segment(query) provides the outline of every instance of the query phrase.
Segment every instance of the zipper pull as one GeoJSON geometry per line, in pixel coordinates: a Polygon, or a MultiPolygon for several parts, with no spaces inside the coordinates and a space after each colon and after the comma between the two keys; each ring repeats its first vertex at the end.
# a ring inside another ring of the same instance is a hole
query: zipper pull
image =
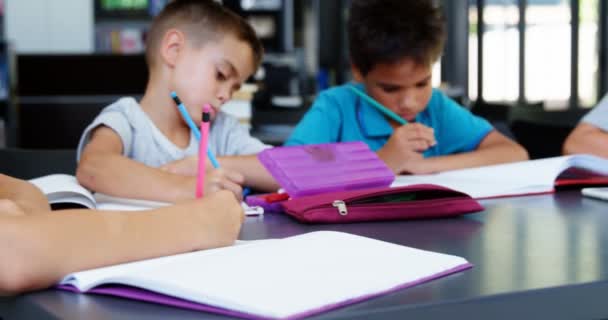
{"type": "Polygon", "coordinates": [[[348,213],[347,207],[344,201],[340,200],[336,200],[332,202],[333,207],[337,208],[340,215],[345,216],[348,214],[348,213]]]}

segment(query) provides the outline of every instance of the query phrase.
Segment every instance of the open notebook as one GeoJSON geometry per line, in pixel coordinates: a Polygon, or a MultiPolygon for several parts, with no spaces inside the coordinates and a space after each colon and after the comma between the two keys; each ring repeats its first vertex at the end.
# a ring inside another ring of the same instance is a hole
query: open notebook
{"type": "MultiPolygon", "coordinates": [[[[92,209],[109,210],[134,211],[150,209],[168,205],[168,203],[143,200],[131,199],[115,197],[99,193],[93,193],[88,190],[79,184],[74,176],[66,174],[54,174],[45,176],[29,180],[29,182],[37,186],[47,197],[51,206],[55,209],[74,208],[80,207],[92,209]]],[[[265,213],[261,207],[251,207],[243,202],[242,205],[246,215],[257,215],[265,213]]]]}
{"type": "Polygon", "coordinates": [[[475,198],[487,198],[546,193],[555,192],[555,186],[574,185],[589,185],[608,184],[608,160],[590,155],[572,155],[496,165],[467,169],[448,171],[440,173],[427,175],[399,175],[392,185],[393,187],[424,183],[435,184],[463,192],[475,198]]]}
{"type": "Polygon", "coordinates": [[[69,274],[60,282],[60,288],[78,292],[98,293],[210,312],[253,319],[295,319],[319,313],[424,282],[469,268],[471,264],[461,257],[421,250],[346,233],[329,231],[319,231],[281,239],[265,240],[248,244],[176,255],[69,274]],[[244,265],[248,271],[243,272],[244,265]]]}

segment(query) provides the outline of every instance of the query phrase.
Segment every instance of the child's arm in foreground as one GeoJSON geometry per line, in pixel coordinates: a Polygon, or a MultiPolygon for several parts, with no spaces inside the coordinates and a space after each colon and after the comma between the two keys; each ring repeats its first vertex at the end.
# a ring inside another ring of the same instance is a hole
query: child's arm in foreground
{"type": "MultiPolygon", "coordinates": [[[[58,282],[64,276],[73,272],[109,265],[203,249],[225,246],[233,244],[238,235],[244,217],[241,206],[229,191],[220,191],[199,200],[192,200],[166,207],[140,212],[132,212],[77,210],[46,211],[33,215],[16,212],[4,214],[0,210],[0,294],[11,294],[48,287],[58,282]]],[[[19,208],[9,200],[2,200],[1,208],[19,208]]]]}
{"type": "MultiPolygon", "coordinates": [[[[115,196],[130,198],[170,202],[194,198],[195,193],[196,177],[173,174],[169,172],[148,166],[125,157],[122,154],[122,143],[119,137],[112,129],[102,126],[94,131],[90,142],[83,151],[77,171],[78,181],[84,186],[92,190],[115,196]]],[[[230,190],[240,199],[242,191],[240,185],[243,181],[243,177],[239,173],[223,170],[210,170],[207,175],[205,183],[206,194],[222,189],[230,190]]]]}

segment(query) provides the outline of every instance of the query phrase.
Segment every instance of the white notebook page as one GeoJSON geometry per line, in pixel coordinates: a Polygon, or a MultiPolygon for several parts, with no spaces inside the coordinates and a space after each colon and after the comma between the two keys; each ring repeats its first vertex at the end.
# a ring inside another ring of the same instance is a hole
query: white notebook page
{"type": "Polygon", "coordinates": [[[282,318],[370,294],[381,292],[467,264],[466,260],[460,257],[425,251],[340,232],[320,231],[278,240],[271,240],[251,244],[191,253],[82,272],[66,277],[65,283],[72,283],[81,290],[87,290],[96,285],[106,282],[127,284],[197,302],[268,317],[282,318]]]}

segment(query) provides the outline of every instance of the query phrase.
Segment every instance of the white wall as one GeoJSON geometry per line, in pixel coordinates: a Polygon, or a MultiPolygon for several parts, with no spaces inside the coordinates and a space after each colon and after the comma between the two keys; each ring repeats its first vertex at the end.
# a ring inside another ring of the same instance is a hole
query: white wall
{"type": "Polygon", "coordinates": [[[94,49],[94,7],[93,0],[5,0],[5,26],[6,38],[11,42],[18,53],[92,53],[94,49]]]}

